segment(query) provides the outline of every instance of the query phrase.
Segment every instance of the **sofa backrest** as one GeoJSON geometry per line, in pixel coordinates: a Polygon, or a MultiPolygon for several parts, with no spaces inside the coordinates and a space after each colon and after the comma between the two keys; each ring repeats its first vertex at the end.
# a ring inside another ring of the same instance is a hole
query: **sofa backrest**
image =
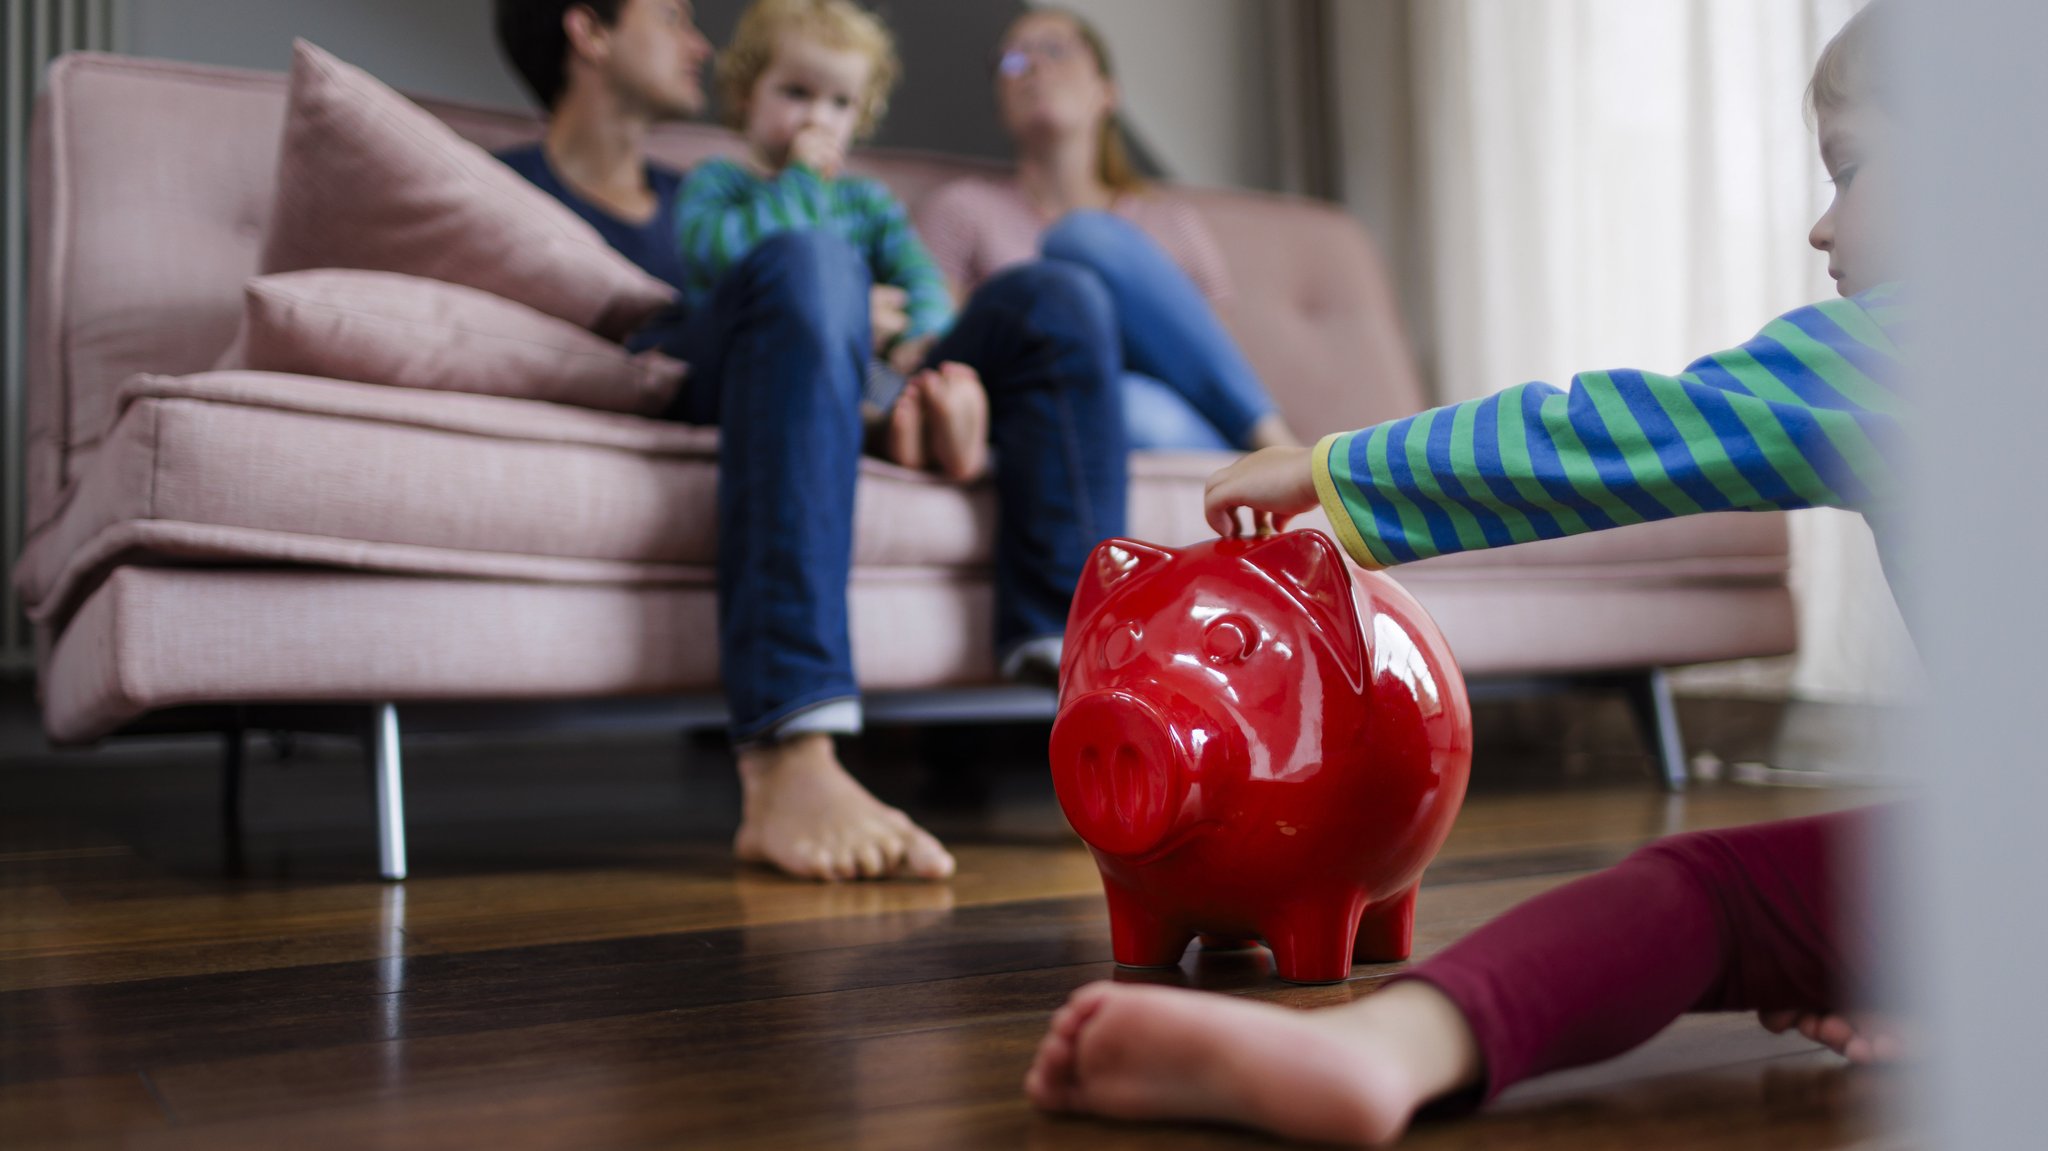
{"type": "MultiPolygon", "coordinates": [[[[242,281],[255,273],[270,207],[285,100],[285,76],[98,54],[74,54],[55,63],[37,110],[31,146],[27,460],[28,522],[32,532],[55,514],[64,490],[112,425],[117,387],[135,372],[188,373],[208,368],[228,343],[240,317],[242,281]]],[[[1290,420],[1303,433],[1356,426],[1418,409],[1422,396],[1383,265],[1362,229],[1327,205],[1269,196],[1184,188],[1216,232],[1235,283],[1229,323],[1290,420]]],[[[876,150],[860,155],[856,167],[888,182],[910,205],[951,177],[992,170],[987,164],[928,154],[876,150]]],[[[422,100],[461,134],[492,150],[538,137],[539,123],[532,114],[422,100]]],[[[730,132],[703,125],[674,125],[656,132],[650,150],[679,168],[737,146],[730,132]]]]}

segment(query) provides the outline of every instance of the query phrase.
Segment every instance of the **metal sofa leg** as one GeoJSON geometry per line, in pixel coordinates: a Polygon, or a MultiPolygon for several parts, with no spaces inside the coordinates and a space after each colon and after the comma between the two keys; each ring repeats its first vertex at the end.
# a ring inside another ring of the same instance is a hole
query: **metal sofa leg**
{"type": "Polygon", "coordinates": [[[220,824],[224,871],[231,876],[245,873],[246,864],[243,804],[246,733],[242,725],[237,724],[222,732],[222,783],[220,824]]]}
{"type": "Polygon", "coordinates": [[[372,707],[369,740],[373,772],[378,838],[380,875],[384,880],[395,881],[406,879],[407,865],[402,787],[400,737],[396,705],[385,703],[372,707]]]}
{"type": "Polygon", "coordinates": [[[245,730],[238,726],[222,731],[222,764],[221,829],[224,841],[231,843],[239,840],[243,834],[242,801],[246,735],[245,730]]]}
{"type": "Polygon", "coordinates": [[[1665,789],[1671,793],[1685,790],[1688,777],[1687,765],[1668,676],[1664,669],[1658,668],[1627,679],[1625,688],[1632,711],[1658,762],[1665,789]]]}

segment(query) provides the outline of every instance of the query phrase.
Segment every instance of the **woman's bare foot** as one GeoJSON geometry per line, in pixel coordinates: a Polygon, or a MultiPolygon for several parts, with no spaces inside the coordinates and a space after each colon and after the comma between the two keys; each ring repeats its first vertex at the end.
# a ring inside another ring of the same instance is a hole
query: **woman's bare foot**
{"type": "Polygon", "coordinates": [[[1056,1013],[1024,1083],[1032,1103],[1046,1110],[1084,1112],[1129,1119],[1196,1119],[1241,1124],[1292,1138],[1381,1145],[1399,1136],[1421,1103],[1479,1081],[1480,1057],[1471,1031],[1452,1002],[1428,984],[1407,981],[1343,1007],[1306,1012],[1220,995],[1158,986],[1098,983],[1082,988],[1056,1013]]]}
{"type": "Polygon", "coordinates": [[[1794,1010],[1759,1012],[1759,1020],[1765,1028],[1776,1034],[1795,1029],[1807,1039],[1833,1050],[1853,1063],[1867,1065],[1895,1062],[1904,1056],[1906,1046],[1894,1025],[1888,1021],[1874,1016],[1855,1018],[1841,1014],[1802,1013],[1794,1010]]]}
{"type": "Polygon", "coordinates": [[[950,480],[963,481],[979,478],[987,469],[990,416],[987,394],[974,368],[948,361],[911,377],[919,386],[930,457],[936,469],[950,480]]]}
{"type": "Polygon", "coordinates": [[[906,468],[922,471],[927,465],[925,414],[925,404],[921,395],[923,389],[917,377],[912,375],[907,381],[896,402],[884,418],[880,448],[883,457],[906,468]]]}
{"type": "Polygon", "coordinates": [[[1248,450],[1256,451],[1271,447],[1299,447],[1302,443],[1278,413],[1271,413],[1257,422],[1247,435],[1248,450]]]}
{"type": "Polygon", "coordinates": [[[955,862],[943,846],[902,812],[879,802],[843,769],[827,735],[815,734],[741,752],[738,764],[743,787],[743,818],[733,846],[738,859],[770,864],[793,876],[831,881],[896,877],[942,880],[954,874],[955,862]]]}

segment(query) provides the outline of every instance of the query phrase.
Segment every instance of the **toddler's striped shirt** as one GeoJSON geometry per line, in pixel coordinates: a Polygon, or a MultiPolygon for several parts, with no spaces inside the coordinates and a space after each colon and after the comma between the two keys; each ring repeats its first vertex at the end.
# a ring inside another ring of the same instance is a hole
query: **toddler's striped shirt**
{"type": "Polygon", "coordinates": [[[1574,377],[1569,392],[1538,382],[1362,430],[1325,437],[1313,451],[1317,493],[1348,553],[1369,568],[1705,511],[1790,509],[1825,505],[1869,512],[1890,500],[1900,422],[1898,341],[1903,312],[1895,285],[1789,312],[1739,348],[1699,359],[1677,377],[1634,371],[1587,372],[1574,377]]]}
{"type": "Polygon", "coordinates": [[[873,283],[901,287],[908,294],[906,339],[939,334],[951,324],[955,311],[946,282],[912,227],[904,207],[887,188],[874,180],[844,177],[827,182],[806,165],[792,164],[773,177],[761,177],[733,160],[718,157],[695,166],[685,178],[677,207],[678,241],[688,269],[682,297],[692,310],[703,304],[725,273],[766,237],[788,230],[825,230],[846,239],[865,259],[873,283]]]}

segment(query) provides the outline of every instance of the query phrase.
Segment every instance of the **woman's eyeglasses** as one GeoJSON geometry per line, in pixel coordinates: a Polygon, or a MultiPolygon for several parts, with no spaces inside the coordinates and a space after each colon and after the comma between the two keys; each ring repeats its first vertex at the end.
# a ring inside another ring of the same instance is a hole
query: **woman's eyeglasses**
{"type": "Polygon", "coordinates": [[[1049,39],[1037,41],[1018,41],[1001,53],[997,60],[997,70],[1007,76],[1018,76],[1028,71],[1034,60],[1046,64],[1057,64],[1079,55],[1083,49],[1079,43],[1067,40],[1049,39]]]}

